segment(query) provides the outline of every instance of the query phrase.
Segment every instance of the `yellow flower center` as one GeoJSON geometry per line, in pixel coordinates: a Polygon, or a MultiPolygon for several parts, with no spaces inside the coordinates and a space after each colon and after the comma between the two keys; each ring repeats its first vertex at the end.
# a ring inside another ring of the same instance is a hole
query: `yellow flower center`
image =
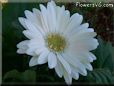
{"type": "Polygon", "coordinates": [[[47,39],[47,44],[49,48],[49,49],[53,50],[57,52],[63,51],[66,45],[66,43],[65,38],[61,36],[58,34],[50,34],[48,35],[46,41],[47,39]]]}

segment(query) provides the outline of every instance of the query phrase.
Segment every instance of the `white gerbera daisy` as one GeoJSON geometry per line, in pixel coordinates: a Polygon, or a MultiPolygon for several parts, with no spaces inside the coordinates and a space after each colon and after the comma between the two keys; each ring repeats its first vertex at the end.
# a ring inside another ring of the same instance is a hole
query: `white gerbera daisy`
{"type": "Polygon", "coordinates": [[[52,1],[47,3],[47,9],[44,5],[40,4],[40,7],[41,11],[35,8],[33,8],[33,12],[26,10],[25,13],[26,18],[19,17],[19,21],[23,26],[26,30],[23,31],[23,34],[29,39],[24,41],[23,41],[18,44],[17,43],[17,48],[20,48],[16,51],[20,54],[27,54],[32,56],[32,57],[29,63],[29,66],[34,66],[39,64],[43,64],[47,62],[48,62],[48,66],[50,69],[54,68],[58,76],[61,77],[63,76],[67,84],[71,84],[72,82],[72,78],[76,79],[76,81],[79,77],[79,73],[80,74],[84,76],[88,75],[87,74],[87,70],[85,69],[91,70],[89,71],[93,70],[92,66],[90,63],[94,61],[92,60],[96,60],[96,57],[89,51],[96,49],[98,45],[98,43],[97,39],[93,38],[97,35],[96,34],[93,29],[94,28],[89,28],[88,29],[89,25],[88,23],[81,24],[83,19],[82,15],[81,15],[77,13],[73,14],[70,18],[70,13],[67,9],[66,11],[64,6],[60,7],[61,6],[56,6],[55,2],[52,1]]]}

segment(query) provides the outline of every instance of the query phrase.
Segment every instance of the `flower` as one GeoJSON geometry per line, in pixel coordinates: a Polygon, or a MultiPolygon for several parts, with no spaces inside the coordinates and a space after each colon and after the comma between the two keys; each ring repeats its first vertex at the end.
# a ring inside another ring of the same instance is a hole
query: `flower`
{"type": "Polygon", "coordinates": [[[40,7],[41,11],[35,8],[33,8],[33,12],[31,12],[27,10],[25,10],[25,14],[26,18],[20,17],[19,16],[19,21],[23,26],[26,30],[23,31],[23,34],[29,39],[24,41],[23,41],[18,44],[17,45],[17,49],[18,47],[17,53],[22,54],[27,54],[32,56],[32,57],[29,63],[29,66],[33,66],[43,64],[48,62],[48,66],[51,70],[53,68],[56,70],[55,71],[60,78],[63,77],[64,77],[65,81],[67,84],[71,84],[72,82],[72,78],[76,79],[76,81],[79,77],[79,74],[86,76],[87,74],[87,69],[91,71],[93,70],[93,68],[91,64],[95,59],[96,61],[96,56],[89,51],[96,49],[98,45],[98,42],[96,38],[94,38],[96,35],[96,33],[93,28],[89,28],[88,29],[89,25],[88,23],[81,24],[83,19],[83,16],[77,13],[73,14],[70,18],[70,13],[67,9],[66,11],[64,5],[61,7],[56,5],[54,1],[52,1],[47,3],[47,9],[44,5],[40,4],[40,7]]]}

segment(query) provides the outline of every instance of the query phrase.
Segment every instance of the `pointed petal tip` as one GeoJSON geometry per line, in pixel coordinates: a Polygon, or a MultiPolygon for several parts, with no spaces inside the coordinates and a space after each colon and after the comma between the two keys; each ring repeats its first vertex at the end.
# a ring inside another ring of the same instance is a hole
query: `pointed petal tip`
{"type": "Polygon", "coordinates": [[[19,48],[16,52],[16,53],[21,54],[19,52],[19,48]]]}
{"type": "Polygon", "coordinates": [[[24,23],[25,18],[23,17],[18,17],[18,21],[22,24],[24,23]]]}
{"type": "Polygon", "coordinates": [[[24,12],[25,14],[31,11],[28,10],[25,10],[24,12]]]}
{"type": "Polygon", "coordinates": [[[86,65],[86,68],[90,71],[94,70],[93,69],[92,65],[89,63],[86,65]]]}
{"type": "Polygon", "coordinates": [[[26,10],[25,9],[24,13],[26,17],[30,11],[26,10]]]}
{"type": "Polygon", "coordinates": [[[89,27],[89,23],[85,23],[85,27],[89,27]]]}
{"type": "Polygon", "coordinates": [[[78,72],[82,75],[85,76],[87,76],[87,70],[85,69],[84,68],[82,72],[78,72]]]}
{"type": "Polygon", "coordinates": [[[22,49],[18,49],[16,52],[19,54],[25,54],[24,50],[22,49]]]}
{"type": "Polygon", "coordinates": [[[51,0],[50,4],[51,3],[56,6],[56,4],[54,0],[51,0]]]}
{"type": "Polygon", "coordinates": [[[39,5],[41,10],[46,9],[46,7],[42,4],[39,5]]]}
{"type": "Polygon", "coordinates": [[[32,8],[32,12],[34,10],[37,10],[37,8],[32,8]]]}
{"type": "Polygon", "coordinates": [[[59,54],[56,54],[59,56],[57,56],[59,61],[61,62],[65,69],[68,73],[69,74],[71,74],[71,68],[68,62],[59,54]]]}
{"type": "Polygon", "coordinates": [[[38,57],[32,57],[29,62],[29,65],[30,67],[35,66],[38,64],[37,61],[38,57]]]}
{"type": "Polygon", "coordinates": [[[20,22],[22,18],[23,17],[18,17],[18,21],[20,22]]]}
{"type": "Polygon", "coordinates": [[[29,61],[29,67],[37,66],[36,65],[35,63],[35,65],[30,63],[29,61]]]}
{"type": "Polygon", "coordinates": [[[70,86],[72,83],[72,76],[70,75],[64,75],[64,77],[66,84],[70,86]]]}
{"type": "Polygon", "coordinates": [[[48,56],[48,65],[50,69],[52,69],[56,67],[57,63],[56,55],[54,53],[50,53],[48,56]]]}
{"type": "Polygon", "coordinates": [[[49,51],[45,50],[46,51],[42,51],[42,52],[39,56],[38,61],[37,59],[38,64],[43,64],[47,63],[48,59],[48,57],[49,51]]]}

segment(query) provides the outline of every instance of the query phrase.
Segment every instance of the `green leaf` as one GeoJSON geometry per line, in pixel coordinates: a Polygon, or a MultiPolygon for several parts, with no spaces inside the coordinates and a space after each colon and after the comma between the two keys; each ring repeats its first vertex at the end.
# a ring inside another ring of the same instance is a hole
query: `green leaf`
{"type": "Polygon", "coordinates": [[[113,82],[113,78],[110,70],[106,69],[95,69],[94,71],[90,72],[89,73],[86,78],[85,80],[88,82],[100,84],[111,84],[113,82]]]}
{"type": "Polygon", "coordinates": [[[92,52],[96,55],[97,59],[96,62],[95,60],[93,64],[94,68],[106,68],[112,71],[114,70],[114,59],[113,61],[114,56],[112,52],[114,51],[114,49],[111,44],[110,42],[106,42],[102,40],[100,36],[98,36],[98,39],[99,45],[97,49],[92,52]]]}
{"type": "Polygon", "coordinates": [[[114,84],[114,76],[112,77],[113,79],[112,80],[112,84],[114,84]]]}
{"type": "Polygon", "coordinates": [[[95,81],[97,84],[102,83],[102,79],[100,77],[97,73],[98,72],[93,72],[93,76],[95,77],[95,81]]]}
{"type": "Polygon", "coordinates": [[[19,80],[20,79],[20,75],[22,75],[16,70],[12,70],[8,72],[4,75],[3,80],[4,81],[8,79],[12,79],[12,81],[19,80]]]}
{"type": "Polygon", "coordinates": [[[21,80],[24,82],[35,82],[36,80],[36,72],[31,70],[26,70],[25,72],[21,74],[21,80]]]}
{"type": "Polygon", "coordinates": [[[107,84],[108,84],[108,80],[106,76],[100,72],[98,72],[98,74],[102,81],[102,83],[107,84]]]}
{"type": "Polygon", "coordinates": [[[4,82],[8,80],[9,81],[15,82],[13,81],[22,82],[35,82],[36,80],[36,72],[31,70],[25,70],[27,71],[20,73],[22,72],[18,72],[17,70],[12,70],[8,72],[4,75],[3,79],[4,81],[4,82]]]}

